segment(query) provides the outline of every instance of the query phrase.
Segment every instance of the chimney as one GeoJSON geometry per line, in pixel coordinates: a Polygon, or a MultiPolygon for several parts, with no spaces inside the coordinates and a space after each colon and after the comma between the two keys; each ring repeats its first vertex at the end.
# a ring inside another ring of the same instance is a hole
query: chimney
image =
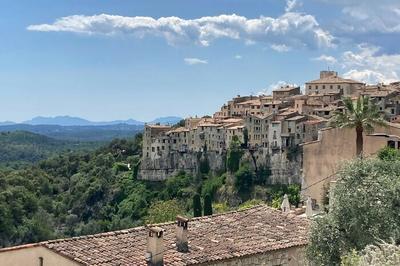
{"type": "Polygon", "coordinates": [[[159,227],[149,227],[147,242],[147,248],[146,259],[148,263],[148,265],[155,266],[162,266],[163,264],[163,258],[164,248],[163,237],[164,229],[163,229],[159,227]]]}
{"type": "Polygon", "coordinates": [[[176,244],[178,252],[187,252],[189,251],[187,234],[188,232],[188,225],[189,219],[186,218],[182,216],[177,216],[176,219],[177,223],[176,232],[176,238],[177,244],[176,244]]]}
{"type": "Polygon", "coordinates": [[[281,207],[282,212],[287,213],[291,212],[290,211],[290,205],[287,194],[286,195],[285,193],[284,198],[282,202],[281,207]]]}

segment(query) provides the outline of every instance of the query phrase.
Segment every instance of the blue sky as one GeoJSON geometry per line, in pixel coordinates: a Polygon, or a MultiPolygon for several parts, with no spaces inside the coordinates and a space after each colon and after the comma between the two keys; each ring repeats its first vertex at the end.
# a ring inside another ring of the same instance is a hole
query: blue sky
{"type": "Polygon", "coordinates": [[[22,121],[38,115],[48,116],[63,115],[78,116],[93,120],[108,120],[133,118],[146,121],[160,116],[173,115],[185,116],[211,114],[224,102],[238,94],[255,94],[269,91],[278,84],[287,83],[303,85],[305,81],[317,78],[319,70],[328,68],[335,69],[344,76],[364,81],[368,83],[391,82],[400,79],[400,1],[396,0],[302,0],[204,0],[200,1],[138,0],[0,0],[0,120],[22,121]]]}

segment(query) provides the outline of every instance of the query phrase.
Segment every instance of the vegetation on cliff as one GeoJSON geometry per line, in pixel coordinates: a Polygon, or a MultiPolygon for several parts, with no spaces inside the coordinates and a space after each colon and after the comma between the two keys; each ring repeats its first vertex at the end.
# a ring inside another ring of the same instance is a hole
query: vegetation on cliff
{"type": "MultiPolygon", "coordinates": [[[[193,196],[200,195],[200,216],[204,208],[204,214],[216,213],[239,208],[245,208],[263,202],[273,203],[289,191],[289,187],[282,185],[266,185],[269,171],[261,169],[256,173],[251,170],[246,162],[241,163],[238,155],[242,152],[240,144],[235,152],[231,152],[231,166],[233,171],[214,175],[208,171],[199,171],[198,175],[192,176],[182,172],[162,182],[141,181],[136,179],[137,168],[141,157],[141,134],[132,139],[118,139],[94,151],[61,152],[57,155],[34,164],[24,165],[15,170],[8,167],[0,167],[0,246],[7,246],[55,238],[76,236],[127,228],[149,223],[163,222],[173,220],[177,214],[193,216],[193,196]]],[[[298,197],[298,189],[292,189],[294,198],[298,197]]],[[[204,170],[207,168],[205,159],[204,170]]]]}

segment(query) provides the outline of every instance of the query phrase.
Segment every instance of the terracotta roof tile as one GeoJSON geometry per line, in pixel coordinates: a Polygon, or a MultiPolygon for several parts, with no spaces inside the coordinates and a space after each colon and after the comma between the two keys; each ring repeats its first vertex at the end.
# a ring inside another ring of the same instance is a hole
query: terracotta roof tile
{"type": "MultiPolygon", "coordinates": [[[[265,205],[262,205],[245,210],[192,219],[189,223],[188,231],[189,253],[178,252],[175,247],[175,222],[160,224],[156,225],[164,230],[164,242],[166,250],[164,254],[164,265],[192,265],[247,256],[279,249],[307,245],[308,220],[291,214],[284,214],[265,205]]],[[[144,226],[130,229],[81,237],[66,239],[53,240],[39,243],[55,252],[85,265],[147,265],[145,259],[147,235],[147,230],[144,226]]]]}

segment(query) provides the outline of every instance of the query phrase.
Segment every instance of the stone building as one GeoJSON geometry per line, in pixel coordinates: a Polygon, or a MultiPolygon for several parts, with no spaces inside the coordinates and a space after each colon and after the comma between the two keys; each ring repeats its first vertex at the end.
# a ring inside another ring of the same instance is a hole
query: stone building
{"type": "Polygon", "coordinates": [[[0,249],[0,265],[15,266],[34,266],[53,265],[62,266],[95,265],[101,266],[112,265],[152,265],[156,266],[169,265],[213,265],[217,266],[232,265],[263,265],[270,266],[277,265],[290,266],[305,265],[305,248],[308,242],[308,232],[309,224],[308,220],[286,212],[282,212],[263,205],[260,205],[249,209],[191,219],[178,216],[177,221],[154,225],[144,226],[118,231],[64,239],[53,240],[32,244],[0,249]]]}
{"type": "Polygon", "coordinates": [[[146,124],[144,129],[143,138],[143,157],[150,158],[154,159],[161,156],[169,151],[169,142],[168,138],[165,134],[172,129],[170,126],[156,125],[148,125],[146,124]]]}
{"type": "Polygon", "coordinates": [[[291,96],[298,95],[300,95],[301,94],[300,87],[296,86],[291,86],[287,85],[279,88],[280,89],[273,90],[272,94],[274,100],[282,100],[291,96]]]}
{"type": "Polygon", "coordinates": [[[306,91],[306,95],[318,94],[337,93],[344,96],[352,96],[357,95],[357,93],[365,84],[361,82],[355,81],[350,79],[346,79],[339,77],[337,72],[333,71],[320,71],[320,78],[316,80],[310,81],[305,83],[306,91]]]}
{"type": "Polygon", "coordinates": [[[274,114],[270,113],[269,115],[251,115],[246,117],[245,121],[245,125],[248,131],[248,144],[250,147],[259,148],[268,148],[268,129],[274,117],[274,114]]]}

